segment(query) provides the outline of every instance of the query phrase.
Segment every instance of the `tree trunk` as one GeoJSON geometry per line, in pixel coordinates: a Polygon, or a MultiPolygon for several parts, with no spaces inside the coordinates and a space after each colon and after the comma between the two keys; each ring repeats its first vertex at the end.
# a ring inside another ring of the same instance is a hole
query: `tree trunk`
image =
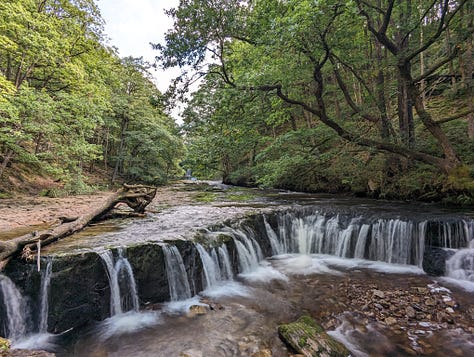
{"type": "Polygon", "coordinates": [[[120,168],[123,160],[123,155],[125,139],[125,135],[127,130],[128,124],[128,120],[129,119],[124,116],[122,121],[121,134],[119,147],[118,151],[117,160],[115,164],[114,171],[112,177],[111,182],[114,183],[119,173],[120,168]]]}
{"type": "Polygon", "coordinates": [[[4,176],[3,175],[8,165],[13,158],[15,153],[14,152],[13,150],[9,149],[7,149],[6,152],[3,157],[3,160],[0,166],[0,178],[4,176]]]}
{"type": "Polygon", "coordinates": [[[144,213],[146,206],[152,201],[156,194],[157,188],[155,187],[140,185],[125,185],[112,195],[98,207],[79,217],[71,219],[63,219],[61,224],[51,229],[24,235],[4,242],[0,242],[0,262],[2,262],[21,250],[23,259],[33,259],[38,246],[43,246],[47,245],[81,230],[91,222],[99,220],[110,211],[119,203],[125,203],[137,213],[141,214],[144,213]]]}
{"type": "Polygon", "coordinates": [[[398,65],[400,75],[407,84],[407,97],[412,100],[419,118],[427,129],[437,140],[441,147],[445,157],[443,170],[449,172],[451,169],[460,165],[461,161],[445,133],[442,129],[439,124],[434,121],[430,113],[426,109],[423,103],[422,97],[416,85],[413,81],[409,64],[406,63],[398,65]]]}
{"type": "MultiPolygon", "coordinates": [[[[471,34],[468,39],[466,45],[465,60],[463,61],[463,65],[465,74],[464,79],[464,83],[468,100],[468,109],[471,111],[468,115],[468,137],[472,140],[474,140],[474,114],[473,79],[473,71],[474,67],[473,62],[473,35],[471,34]]],[[[469,22],[467,27],[472,29],[474,25],[472,16],[467,18],[469,18],[469,22]]],[[[470,10],[467,14],[472,13],[470,10]]],[[[468,11],[470,8],[468,6],[468,11]]]]}
{"type": "MultiPolygon", "coordinates": [[[[415,140],[413,114],[413,103],[412,99],[409,95],[408,90],[409,83],[405,77],[400,74],[397,79],[398,81],[398,111],[400,135],[403,143],[410,148],[414,147],[415,140]]],[[[402,27],[396,36],[397,38],[397,45],[401,52],[405,51],[409,45],[409,37],[404,35],[404,31],[410,18],[412,9],[410,0],[400,0],[400,6],[406,5],[404,11],[400,11],[400,23],[402,27]]],[[[408,72],[411,73],[411,65],[409,62],[404,64],[408,72]]]]}

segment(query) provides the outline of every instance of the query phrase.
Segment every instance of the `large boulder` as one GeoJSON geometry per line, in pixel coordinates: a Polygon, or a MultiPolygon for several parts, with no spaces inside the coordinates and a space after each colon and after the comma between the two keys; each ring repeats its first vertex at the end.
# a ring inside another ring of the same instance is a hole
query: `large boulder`
{"type": "Polygon", "coordinates": [[[278,331],[281,339],[299,353],[305,356],[338,357],[346,357],[350,355],[350,353],[345,346],[340,343],[327,334],[322,327],[317,324],[311,317],[303,316],[296,321],[288,324],[283,324],[278,327],[278,331]]]}
{"type": "Polygon", "coordinates": [[[423,269],[428,275],[437,276],[441,276],[445,275],[446,269],[446,262],[451,256],[455,254],[454,251],[438,247],[430,246],[425,246],[423,261],[422,265],[423,269]]]}

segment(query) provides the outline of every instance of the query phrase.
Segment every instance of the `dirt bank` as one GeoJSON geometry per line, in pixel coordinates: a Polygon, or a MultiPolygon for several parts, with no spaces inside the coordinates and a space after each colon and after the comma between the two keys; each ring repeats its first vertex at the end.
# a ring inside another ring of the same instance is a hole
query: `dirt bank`
{"type": "MultiPolygon", "coordinates": [[[[0,239],[8,239],[28,232],[35,229],[44,228],[48,226],[59,222],[57,217],[71,217],[78,216],[85,213],[93,207],[98,205],[110,195],[113,191],[103,191],[90,195],[70,196],[66,197],[54,198],[34,196],[19,196],[14,198],[4,199],[0,199],[0,239]]],[[[170,186],[160,187],[150,209],[158,209],[165,206],[172,206],[180,204],[188,203],[193,201],[192,194],[188,191],[182,189],[185,183],[178,183],[170,186]]]]}

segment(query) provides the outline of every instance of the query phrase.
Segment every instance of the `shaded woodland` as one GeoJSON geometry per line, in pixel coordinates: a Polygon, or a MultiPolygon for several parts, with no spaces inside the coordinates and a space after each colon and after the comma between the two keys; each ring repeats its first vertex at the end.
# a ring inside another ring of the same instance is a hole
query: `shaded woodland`
{"type": "Polygon", "coordinates": [[[108,46],[102,20],[94,0],[4,0],[0,5],[0,171],[3,191],[8,191],[11,178],[42,173],[54,178],[68,194],[88,191],[84,176],[97,171],[110,182],[123,181],[160,184],[190,168],[198,178],[222,178],[225,183],[318,192],[352,192],[373,197],[434,200],[470,204],[474,198],[473,3],[466,0],[337,0],[223,1],[183,0],[178,7],[165,11],[174,21],[174,27],[166,33],[165,42],[155,44],[157,62],[151,65],[138,58],[119,58],[115,49],[108,46]],[[156,89],[150,71],[152,65],[166,68],[181,67],[182,73],[164,95],[156,89]],[[165,111],[178,100],[184,101],[183,123],[180,128],[165,111]]]}
{"type": "Polygon", "coordinates": [[[176,123],[165,112],[161,93],[156,88],[147,63],[140,58],[119,58],[114,48],[109,46],[103,30],[103,21],[94,0],[5,0],[0,3],[0,174],[3,192],[10,190],[15,183],[36,175],[46,175],[59,182],[61,192],[50,192],[50,194],[84,193],[91,189],[84,179],[91,172],[113,182],[120,180],[135,181],[158,184],[180,171],[178,164],[184,150],[176,123]]]}
{"type": "Polygon", "coordinates": [[[378,197],[437,199],[468,203],[473,201],[474,121],[472,88],[473,58],[473,6],[471,1],[427,0],[309,1],[217,1],[186,0],[168,13],[175,20],[175,27],[167,33],[166,41],[155,46],[164,65],[191,69],[180,78],[184,84],[195,79],[197,72],[202,78],[202,85],[192,98],[184,117],[184,130],[189,148],[186,164],[194,168],[198,175],[222,175],[225,182],[312,191],[351,191],[378,197]]]}

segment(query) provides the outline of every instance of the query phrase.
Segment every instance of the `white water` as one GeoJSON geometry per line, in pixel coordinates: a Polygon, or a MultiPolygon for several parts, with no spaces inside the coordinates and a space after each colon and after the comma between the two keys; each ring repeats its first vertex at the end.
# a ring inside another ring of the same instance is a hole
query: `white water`
{"type": "Polygon", "coordinates": [[[216,285],[220,279],[221,275],[219,266],[201,244],[196,243],[196,247],[200,256],[203,268],[203,273],[205,282],[204,289],[208,289],[216,285]]]}
{"type": "Polygon", "coordinates": [[[7,338],[11,339],[14,342],[24,336],[27,331],[27,321],[26,323],[27,309],[26,303],[20,292],[10,278],[0,274],[0,287],[6,312],[6,320],[7,338]]]}
{"type": "Polygon", "coordinates": [[[222,279],[227,280],[232,280],[233,278],[233,271],[229,256],[228,250],[226,246],[224,245],[219,247],[218,248],[218,252],[220,263],[221,273],[222,279]]]}
{"type": "Polygon", "coordinates": [[[38,333],[31,333],[32,327],[27,325],[28,313],[28,307],[25,299],[12,281],[6,276],[0,275],[0,288],[5,306],[6,312],[6,320],[7,336],[12,342],[12,347],[16,349],[34,349],[53,350],[57,348],[54,342],[55,336],[47,332],[48,309],[48,296],[52,270],[52,259],[49,259],[45,268],[42,272],[42,276],[40,290],[40,299],[38,329],[38,333]]]}
{"type": "Polygon", "coordinates": [[[191,291],[186,270],[180,253],[176,246],[164,245],[162,246],[165,259],[166,271],[169,287],[170,296],[170,300],[173,301],[185,300],[191,298],[191,291]]]}
{"type": "Polygon", "coordinates": [[[255,239],[251,236],[247,235],[247,233],[239,230],[232,229],[230,232],[232,234],[235,245],[238,252],[238,255],[240,270],[241,273],[249,273],[253,271],[258,268],[260,260],[263,260],[263,254],[259,245],[255,239]]]}
{"type": "Polygon", "coordinates": [[[42,272],[42,276],[40,290],[40,307],[39,322],[38,331],[41,333],[46,333],[48,328],[48,321],[49,305],[48,301],[50,284],[52,272],[52,258],[47,260],[46,268],[42,272]]]}
{"type": "Polygon", "coordinates": [[[106,268],[110,289],[110,310],[111,316],[117,315],[129,310],[138,311],[139,307],[139,303],[136,286],[132,269],[129,262],[123,255],[123,251],[119,249],[119,256],[114,264],[113,251],[107,250],[99,253],[100,256],[106,268]],[[125,287],[123,290],[127,295],[122,296],[121,291],[121,286],[125,287]]]}
{"type": "Polygon", "coordinates": [[[267,220],[265,214],[263,217],[266,230],[268,238],[269,238],[272,250],[272,254],[275,255],[283,254],[284,250],[279,241],[276,233],[270,225],[267,220]]]}
{"type": "Polygon", "coordinates": [[[153,311],[140,312],[132,311],[119,314],[110,317],[100,323],[98,327],[97,334],[101,340],[105,340],[113,336],[128,333],[136,332],[145,328],[153,326],[160,323],[160,314],[153,311]]]}
{"type": "MultiPolygon", "coordinates": [[[[277,227],[272,227],[264,216],[264,224],[273,255],[289,253],[312,254],[329,254],[346,258],[366,259],[398,264],[422,266],[425,243],[426,239],[430,239],[426,244],[440,244],[447,247],[462,247],[473,237],[474,229],[474,224],[472,220],[446,221],[422,221],[418,222],[396,218],[390,219],[378,219],[358,217],[350,217],[338,215],[327,215],[317,212],[302,216],[297,212],[287,212],[277,216],[277,227]]],[[[245,272],[257,267],[254,260],[249,259],[255,257],[242,237],[238,236],[238,240],[242,242],[248,253],[246,257],[242,257],[241,268],[245,272]]],[[[238,245],[239,253],[245,254],[242,246],[238,245]]]]}
{"type": "Polygon", "coordinates": [[[469,281],[474,283],[474,239],[470,241],[470,246],[464,249],[458,250],[451,258],[446,261],[446,276],[450,278],[461,280],[469,281]]]}

